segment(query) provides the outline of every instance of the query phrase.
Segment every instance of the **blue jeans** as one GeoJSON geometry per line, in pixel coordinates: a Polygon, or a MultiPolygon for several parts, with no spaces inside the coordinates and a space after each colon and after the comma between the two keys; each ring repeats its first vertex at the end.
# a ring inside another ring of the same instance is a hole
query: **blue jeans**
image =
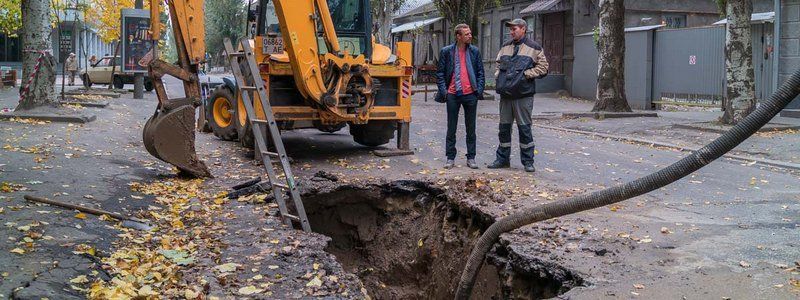
{"type": "Polygon", "coordinates": [[[457,153],[456,146],[456,134],[458,121],[458,117],[461,106],[464,107],[466,133],[467,159],[474,159],[476,155],[476,131],[477,95],[473,94],[457,96],[452,94],[447,94],[447,123],[446,146],[446,153],[447,159],[451,160],[455,159],[457,153]]]}

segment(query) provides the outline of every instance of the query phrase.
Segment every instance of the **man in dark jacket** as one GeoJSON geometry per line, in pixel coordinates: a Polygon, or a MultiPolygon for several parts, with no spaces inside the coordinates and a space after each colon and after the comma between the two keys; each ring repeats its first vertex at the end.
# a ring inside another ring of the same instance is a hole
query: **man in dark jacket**
{"type": "Polygon", "coordinates": [[[533,99],[535,92],[535,79],[542,78],[548,74],[548,64],[542,48],[538,43],[526,37],[527,23],[520,18],[506,23],[512,39],[504,44],[497,56],[496,89],[501,98],[499,110],[500,120],[498,137],[500,143],[496,152],[496,160],[487,167],[492,169],[510,167],[511,139],[512,123],[516,121],[519,132],[520,154],[525,171],[530,172],[535,172],[534,161],[534,143],[531,129],[532,119],[533,99]]]}
{"type": "Polygon", "coordinates": [[[469,26],[465,24],[460,24],[455,27],[456,43],[442,48],[439,55],[438,67],[436,74],[439,95],[445,95],[447,108],[446,161],[445,168],[450,170],[454,165],[454,161],[457,151],[455,146],[458,117],[461,106],[464,106],[465,118],[467,155],[467,166],[474,169],[478,168],[475,158],[476,154],[476,124],[477,102],[483,95],[485,80],[481,54],[477,47],[471,45],[472,35],[469,26]]]}

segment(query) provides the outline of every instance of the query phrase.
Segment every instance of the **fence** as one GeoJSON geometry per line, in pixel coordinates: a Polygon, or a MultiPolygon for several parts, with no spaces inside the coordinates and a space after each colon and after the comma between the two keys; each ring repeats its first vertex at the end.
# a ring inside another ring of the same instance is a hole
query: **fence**
{"type": "MultiPolygon", "coordinates": [[[[629,104],[636,109],[653,109],[658,104],[670,104],[715,107],[721,107],[725,86],[725,27],[721,25],[704,27],[673,29],[661,29],[657,26],[630,28],[626,29],[625,89],[629,104]]],[[[773,23],[760,23],[751,25],[756,97],[759,101],[767,98],[772,92],[773,64],[772,45],[773,23]]],[[[575,37],[575,65],[573,75],[573,95],[583,98],[594,99],[596,92],[597,64],[597,52],[592,34],[583,34],[575,37]]]]}

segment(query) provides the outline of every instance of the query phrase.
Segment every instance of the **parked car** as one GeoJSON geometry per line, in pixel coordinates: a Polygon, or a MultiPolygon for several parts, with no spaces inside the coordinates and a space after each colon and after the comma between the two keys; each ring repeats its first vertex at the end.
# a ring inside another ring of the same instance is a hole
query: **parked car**
{"type": "MultiPolygon", "coordinates": [[[[114,57],[110,56],[106,56],[101,59],[95,64],[90,66],[86,69],[81,70],[80,77],[82,80],[85,87],[90,88],[94,83],[103,84],[107,84],[113,82],[114,87],[121,90],[125,84],[130,84],[134,83],[134,73],[123,73],[121,69],[122,59],[118,56],[114,57]],[[116,62],[112,66],[112,58],[115,58],[116,62]],[[112,75],[112,68],[114,74],[112,75]]],[[[145,91],[152,91],[154,87],[150,77],[145,75],[144,84],[145,91]]]]}

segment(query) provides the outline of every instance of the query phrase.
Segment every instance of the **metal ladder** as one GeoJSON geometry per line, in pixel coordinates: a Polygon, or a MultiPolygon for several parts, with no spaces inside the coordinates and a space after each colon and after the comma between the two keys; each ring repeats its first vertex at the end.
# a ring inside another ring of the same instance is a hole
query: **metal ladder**
{"type": "Polygon", "coordinates": [[[299,222],[303,230],[307,232],[311,230],[291,169],[275,118],[267,96],[263,80],[259,76],[259,72],[252,49],[246,39],[242,40],[241,44],[243,52],[235,51],[229,38],[224,38],[224,46],[241,96],[255,140],[255,150],[260,156],[268,175],[274,197],[278,205],[282,219],[287,226],[293,227],[292,221],[299,222]],[[266,119],[258,119],[250,95],[249,91],[257,92],[266,119]],[[297,215],[293,215],[288,212],[284,197],[284,191],[288,191],[296,209],[297,215]],[[277,159],[283,170],[286,184],[279,182],[273,164],[273,159],[277,159]],[[248,85],[240,67],[239,57],[244,59],[249,71],[247,77],[254,85],[248,85]],[[277,152],[269,152],[265,139],[264,132],[269,132],[269,136],[277,152]],[[266,131],[261,126],[266,126],[266,131]]]}

